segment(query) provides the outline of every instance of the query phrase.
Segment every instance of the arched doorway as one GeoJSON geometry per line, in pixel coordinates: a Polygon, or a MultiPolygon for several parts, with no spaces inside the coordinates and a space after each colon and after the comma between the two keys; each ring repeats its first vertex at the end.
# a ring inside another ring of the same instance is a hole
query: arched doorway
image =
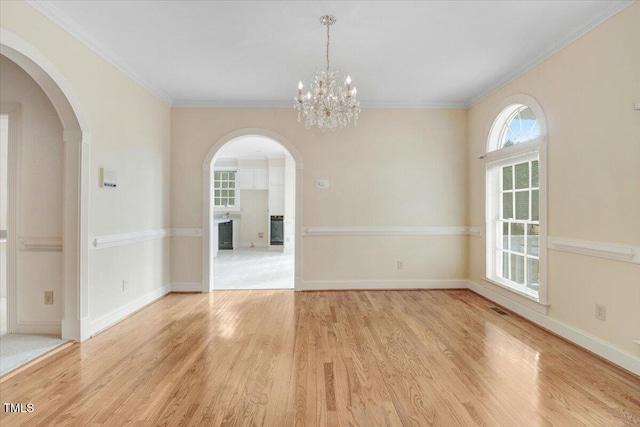
{"type": "MultiPolygon", "coordinates": [[[[29,43],[9,31],[0,29],[0,53],[11,60],[32,77],[45,93],[55,108],[63,127],[64,153],[63,194],[63,235],[62,242],[63,264],[63,301],[61,333],[63,339],[81,341],[89,337],[88,317],[88,196],[90,135],[87,121],[84,117],[78,101],[64,77],[48,59],[29,43]]],[[[17,237],[10,224],[7,238],[8,258],[7,294],[8,298],[8,331],[16,330],[18,317],[16,296],[15,257],[17,237]]],[[[14,221],[18,214],[9,193],[8,222],[14,221]]],[[[19,125],[19,117],[9,111],[9,120],[19,125]]]]}
{"type": "Polygon", "coordinates": [[[261,137],[275,142],[282,146],[289,154],[295,163],[295,204],[294,257],[294,289],[299,288],[301,280],[302,226],[302,203],[303,163],[301,157],[293,145],[283,137],[274,132],[268,130],[255,128],[248,128],[239,130],[231,133],[218,140],[210,150],[203,163],[203,253],[202,292],[209,292],[215,289],[213,266],[213,255],[217,248],[213,246],[217,243],[215,233],[214,213],[212,195],[212,187],[213,169],[220,151],[226,144],[239,139],[249,137],[261,137]]]}

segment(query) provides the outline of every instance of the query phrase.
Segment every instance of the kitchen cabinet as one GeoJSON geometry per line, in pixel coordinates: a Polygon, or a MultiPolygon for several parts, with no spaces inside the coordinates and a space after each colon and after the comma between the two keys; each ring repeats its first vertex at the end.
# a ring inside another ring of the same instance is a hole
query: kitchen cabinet
{"type": "Polygon", "coordinates": [[[237,182],[239,189],[246,189],[265,190],[269,189],[269,174],[268,169],[255,169],[241,168],[238,172],[237,182]]]}
{"type": "Polygon", "coordinates": [[[284,184],[285,175],[285,171],[283,167],[270,167],[269,170],[269,185],[271,186],[275,185],[276,186],[283,186],[284,184]]]}
{"type": "Polygon", "coordinates": [[[269,167],[269,214],[272,216],[283,216],[284,214],[285,197],[284,184],[285,174],[284,167],[269,167]]]}
{"type": "Polygon", "coordinates": [[[284,186],[282,185],[279,186],[273,185],[269,187],[269,215],[273,216],[276,215],[284,216],[284,186]]]}

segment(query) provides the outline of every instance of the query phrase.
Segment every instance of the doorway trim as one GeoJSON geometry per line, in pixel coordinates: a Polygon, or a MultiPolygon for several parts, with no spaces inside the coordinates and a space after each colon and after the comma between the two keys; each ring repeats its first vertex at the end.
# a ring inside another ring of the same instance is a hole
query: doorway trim
{"type": "Polygon", "coordinates": [[[267,138],[283,146],[293,158],[295,163],[295,223],[294,246],[294,290],[301,289],[302,267],[302,210],[303,180],[303,160],[293,144],[282,136],[270,130],[259,128],[245,128],[230,133],[219,139],[209,151],[203,163],[203,229],[202,262],[202,292],[209,292],[213,290],[213,263],[211,257],[213,251],[211,246],[213,242],[212,233],[214,229],[213,218],[213,206],[211,202],[211,181],[215,160],[220,149],[227,143],[242,137],[254,136],[267,138]]]}
{"type": "Polygon", "coordinates": [[[0,107],[0,114],[8,116],[7,167],[7,223],[6,250],[5,254],[6,258],[7,318],[7,333],[15,333],[17,329],[17,289],[16,285],[17,255],[17,232],[19,225],[19,218],[16,199],[19,192],[20,182],[21,139],[22,129],[22,112],[21,105],[17,103],[9,103],[1,102],[0,107]]]}
{"type": "MultiPolygon", "coordinates": [[[[89,238],[88,234],[90,141],[91,137],[88,124],[78,99],[63,75],[52,62],[32,45],[17,35],[4,29],[0,29],[0,53],[14,62],[33,78],[45,93],[56,110],[63,127],[64,155],[63,190],[63,283],[61,331],[62,338],[79,341],[89,338],[90,334],[88,310],[88,250],[89,238]]],[[[13,292],[13,301],[8,301],[8,305],[14,306],[7,311],[13,318],[8,320],[8,327],[16,327],[18,322],[17,303],[17,284],[14,267],[8,265],[8,269],[14,268],[13,281],[7,281],[8,295],[13,292]]],[[[7,231],[15,244],[18,229],[7,231]]],[[[14,217],[18,213],[14,202],[14,217]]],[[[13,209],[8,205],[8,214],[13,209]]],[[[8,229],[15,224],[9,223],[8,229]]],[[[7,248],[9,253],[9,235],[7,248]]]]}

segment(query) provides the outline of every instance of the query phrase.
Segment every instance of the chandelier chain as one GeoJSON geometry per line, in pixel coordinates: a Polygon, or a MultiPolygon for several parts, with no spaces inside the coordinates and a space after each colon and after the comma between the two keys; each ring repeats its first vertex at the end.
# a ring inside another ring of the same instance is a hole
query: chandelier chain
{"type": "Polygon", "coordinates": [[[329,53],[330,35],[330,26],[331,25],[327,24],[327,45],[326,54],[327,66],[327,70],[329,70],[330,66],[329,57],[329,53]]]}

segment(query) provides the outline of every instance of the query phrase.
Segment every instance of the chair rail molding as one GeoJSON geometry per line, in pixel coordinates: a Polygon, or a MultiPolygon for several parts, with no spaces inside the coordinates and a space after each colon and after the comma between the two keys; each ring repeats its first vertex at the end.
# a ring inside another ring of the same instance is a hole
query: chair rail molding
{"type": "Polygon", "coordinates": [[[156,229],[132,232],[107,235],[96,236],[91,239],[92,243],[92,250],[100,249],[136,243],[153,240],[162,239],[171,236],[171,230],[167,228],[162,229],[156,229]]]}
{"type": "Polygon", "coordinates": [[[466,235],[480,235],[481,232],[479,228],[462,226],[390,226],[370,227],[349,226],[345,227],[305,227],[303,236],[400,236],[414,236],[427,235],[434,236],[457,235],[463,236],[466,235]]]}
{"type": "Polygon", "coordinates": [[[549,249],[577,254],[633,263],[640,264],[640,246],[631,245],[597,241],[592,241],[549,236],[547,245],[549,249]]]}
{"type": "Polygon", "coordinates": [[[63,248],[63,241],[62,237],[20,237],[18,246],[20,251],[39,252],[62,252],[63,248]]]}
{"type": "Polygon", "coordinates": [[[203,228],[171,228],[171,237],[196,237],[200,238],[203,237],[203,228]]]}

